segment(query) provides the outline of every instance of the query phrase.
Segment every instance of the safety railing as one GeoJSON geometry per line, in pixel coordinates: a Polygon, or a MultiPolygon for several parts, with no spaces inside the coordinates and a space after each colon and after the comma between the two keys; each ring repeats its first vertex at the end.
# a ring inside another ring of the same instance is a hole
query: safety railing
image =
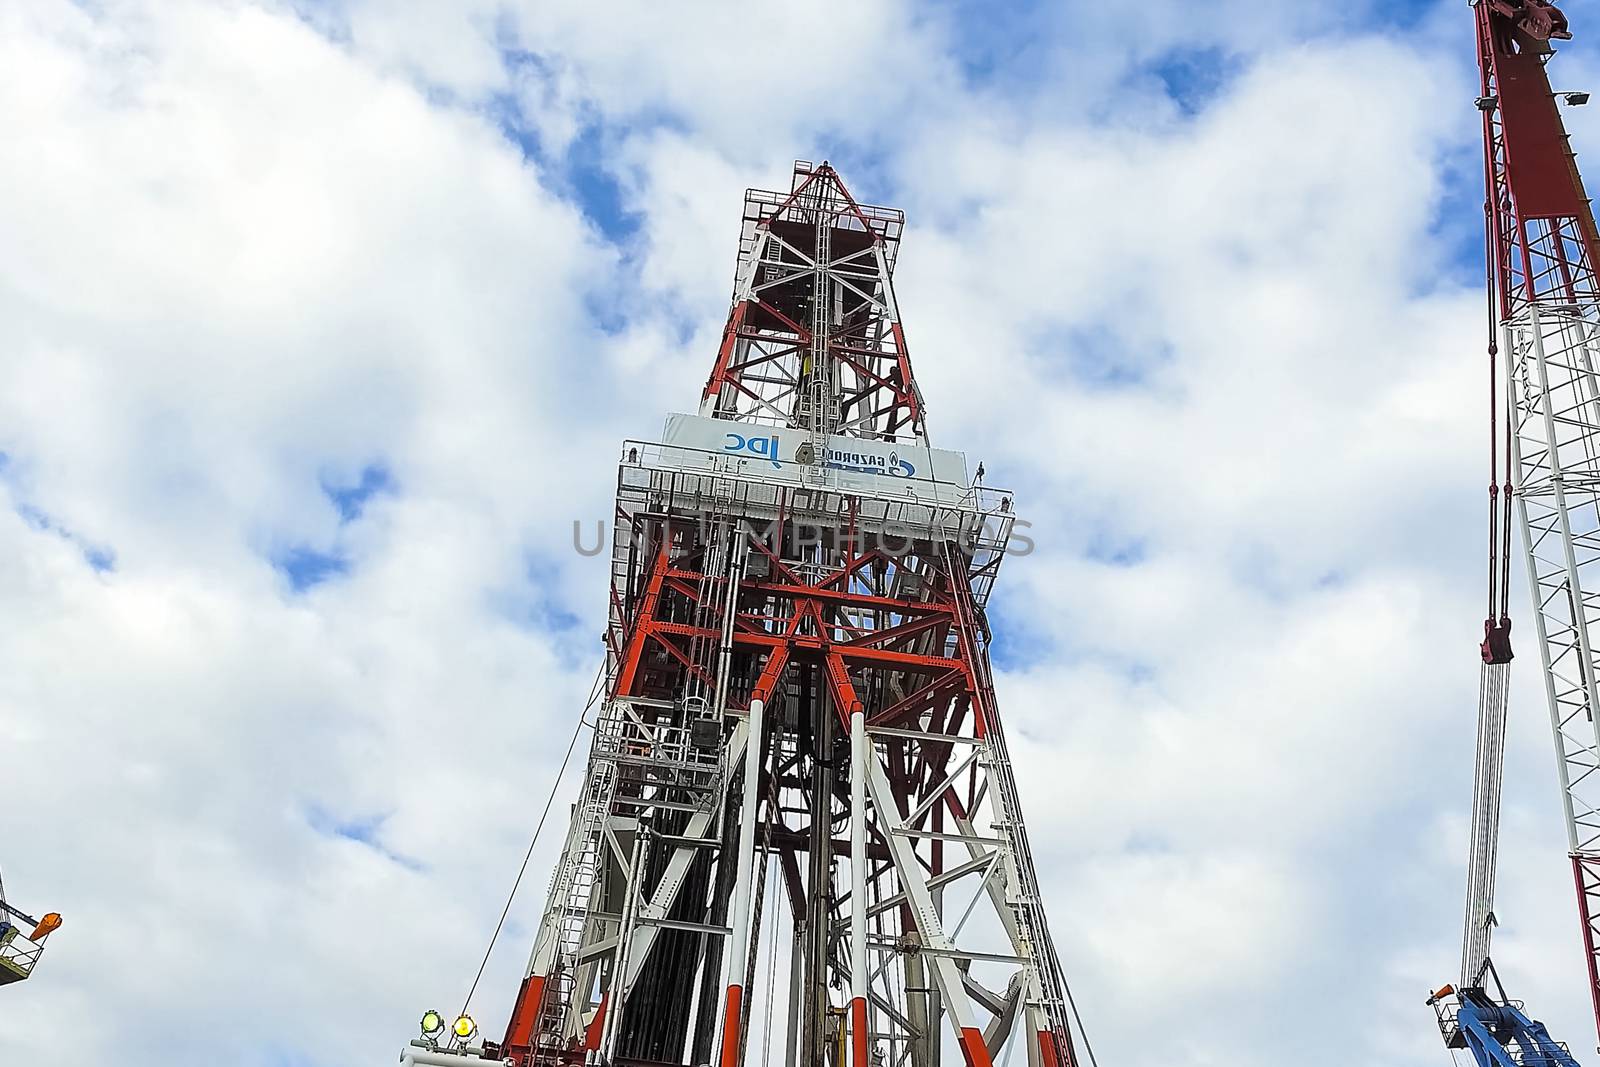
{"type": "Polygon", "coordinates": [[[28,977],[43,951],[43,944],[29,939],[16,927],[0,921],[0,984],[19,981],[28,977]]]}
{"type": "Polygon", "coordinates": [[[911,536],[967,536],[985,549],[1003,551],[1015,521],[1014,494],[1009,490],[976,485],[965,486],[918,477],[884,478],[885,485],[875,490],[858,484],[828,484],[821,488],[762,474],[757,465],[718,451],[629,439],[622,446],[618,480],[619,502],[643,498],[649,511],[695,513],[711,510],[753,518],[776,515],[781,502],[790,518],[850,520],[861,530],[905,529],[911,536]]]}

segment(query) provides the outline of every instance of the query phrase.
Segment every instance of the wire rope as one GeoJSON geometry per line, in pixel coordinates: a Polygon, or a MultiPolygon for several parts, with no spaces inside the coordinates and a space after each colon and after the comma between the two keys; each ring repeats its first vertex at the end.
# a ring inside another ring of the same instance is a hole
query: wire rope
{"type": "Polygon", "coordinates": [[[588,700],[579,716],[556,777],[501,913],[464,1001],[460,1014],[465,1016],[501,933],[542,831],[559,790],[582,730],[588,723],[586,717],[598,698],[604,673],[603,663],[596,675],[588,700]]]}

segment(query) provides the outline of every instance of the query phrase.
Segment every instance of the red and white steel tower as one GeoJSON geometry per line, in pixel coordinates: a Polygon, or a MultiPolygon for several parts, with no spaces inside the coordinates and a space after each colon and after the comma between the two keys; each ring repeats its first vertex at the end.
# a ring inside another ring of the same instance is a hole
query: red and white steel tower
{"type": "Polygon", "coordinates": [[[892,285],[903,213],[857,203],[831,166],[797,163],[789,192],[747,192],[731,312],[697,414],[670,415],[661,441],[625,442],[619,468],[604,679],[587,769],[526,973],[502,1040],[411,1055],[416,1062],[451,1062],[464,1051],[524,1066],[778,1063],[796,1067],[928,1067],[952,1061],[983,1067],[1020,1045],[1031,1067],[1075,1067],[1087,1048],[1047,926],[991,680],[985,606],[1015,523],[1011,495],[968,478],[962,454],[932,448],[892,285]]]}
{"type": "MultiPolygon", "coordinates": [[[[1474,1052],[1494,1059],[1507,1035],[1523,1050],[1549,1039],[1513,1024],[1521,1008],[1485,995],[1491,980],[1498,983],[1490,958],[1500,794],[1511,644],[1508,599],[1513,525],[1520,530],[1549,712],[1591,996],[1600,1028],[1600,723],[1595,716],[1600,687],[1600,460],[1600,238],[1546,71],[1553,40],[1570,39],[1565,16],[1547,0],[1473,0],[1485,165],[1490,437],[1489,613],[1486,619],[1465,937],[1459,989],[1460,1013],[1483,1022],[1474,1052]]],[[[1447,1041],[1468,1042],[1448,986],[1431,1000],[1440,1011],[1447,1041]]],[[[1559,93],[1569,105],[1585,103],[1588,93],[1559,93]]]]}

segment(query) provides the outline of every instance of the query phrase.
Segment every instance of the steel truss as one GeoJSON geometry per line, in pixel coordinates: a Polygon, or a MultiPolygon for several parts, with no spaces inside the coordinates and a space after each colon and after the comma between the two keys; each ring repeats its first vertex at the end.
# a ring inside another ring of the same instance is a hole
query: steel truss
{"type": "Polygon", "coordinates": [[[700,414],[742,421],[813,428],[818,431],[877,439],[914,439],[923,436],[923,405],[913,377],[891,279],[905,218],[899,210],[857,204],[831,166],[798,163],[789,194],[747,190],[733,305],[702,401],[700,414]]]}
{"type": "Polygon", "coordinates": [[[1514,446],[1519,483],[1516,497],[1557,758],[1558,775],[1582,923],[1590,986],[1600,1018],[1600,976],[1597,972],[1597,919],[1600,915],[1600,735],[1594,720],[1597,662],[1592,638],[1600,633],[1600,460],[1600,382],[1595,375],[1595,331],[1600,325],[1596,307],[1547,307],[1531,304],[1505,328],[1505,346],[1513,407],[1514,446]]]}
{"type": "Polygon", "coordinates": [[[1564,16],[1542,0],[1481,0],[1476,5],[1488,198],[1485,203],[1512,451],[1510,494],[1514,492],[1556,751],[1558,774],[1582,926],[1590,991],[1600,1029],[1600,768],[1600,729],[1595,721],[1597,660],[1594,641],[1600,598],[1600,379],[1596,373],[1600,304],[1594,268],[1600,241],[1543,65],[1551,53],[1549,37],[1569,37],[1564,16]]]}
{"type": "MultiPolygon", "coordinates": [[[[604,701],[582,790],[506,1037],[486,1050],[520,1065],[746,1063],[755,1018],[792,1067],[935,1067],[958,1053],[969,1067],[989,1067],[1004,1050],[1023,1045],[1029,1067],[1075,1067],[1083,1040],[1048,930],[990,676],[985,606],[1015,521],[1010,493],[973,486],[931,502],[905,492],[842,491],[821,463],[799,483],[767,478],[753,467],[683,467],[672,448],[629,441],[619,468],[604,701]],[[759,959],[787,971],[786,994],[757,980],[759,959]]],[[[901,214],[856,204],[830,167],[799,164],[790,194],[749,193],[734,307],[701,412],[712,417],[806,427],[819,436],[922,437],[922,415],[889,285],[901,214]]]]}

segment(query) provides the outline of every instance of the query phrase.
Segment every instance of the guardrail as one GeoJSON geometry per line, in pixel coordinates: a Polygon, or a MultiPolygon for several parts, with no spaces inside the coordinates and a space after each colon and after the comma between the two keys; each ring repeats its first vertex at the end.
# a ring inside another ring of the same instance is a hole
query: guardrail
{"type": "Polygon", "coordinates": [[[28,977],[43,951],[43,944],[32,940],[22,934],[18,928],[0,919],[0,985],[22,980],[28,977]]]}
{"type": "Polygon", "coordinates": [[[785,467],[797,469],[795,474],[786,474],[786,468],[768,468],[765,460],[682,444],[630,439],[623,443],[619,456],[622,467],[670,470],[726,478],[758,485],[822,490],[852,496],[901,501],[970,512],[1010,514],[1015,501],[1013,491],[976,484],[968,485],[918,476],[874,475],[876,484],[867,484],[864,478],[848,478],[857,471],[840,467],[805,468],[820,480],[810,481],[797,474],[801,466],[790,461],[785,467]]]}

